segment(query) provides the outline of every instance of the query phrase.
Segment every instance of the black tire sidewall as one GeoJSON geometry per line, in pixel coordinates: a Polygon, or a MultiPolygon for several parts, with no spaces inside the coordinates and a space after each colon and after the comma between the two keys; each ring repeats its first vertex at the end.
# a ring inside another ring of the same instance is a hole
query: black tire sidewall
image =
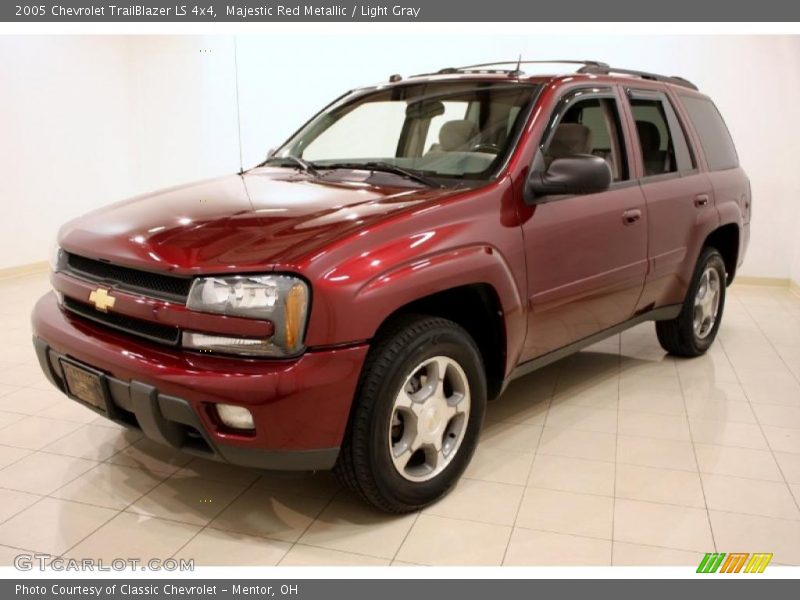
{"type": "Polygon", "coordinates": [[[369,463],[374,482],[381,496],[408,507],[421,507],[429,504],[448,492],[455,484],[466,468],[475,450],[484,418],[486,399],[486,382],[480,355],[468,334],[453,323],[452,327],[442,326],[424,333],[403,351],[403,355],[388,372],[382,374],[383,378],[376,398],[370,399],[375,403],[368,435],[369,463]],[[398,473],[390,457],[389,448],[389,426],[396,396],[412,369],[433,356],[443,356],[453,359],[460,365],[467,377],[470,391],[470,413],[465,434],[454,458],[441,473],[429,481],[411,482],[398,473]]]}

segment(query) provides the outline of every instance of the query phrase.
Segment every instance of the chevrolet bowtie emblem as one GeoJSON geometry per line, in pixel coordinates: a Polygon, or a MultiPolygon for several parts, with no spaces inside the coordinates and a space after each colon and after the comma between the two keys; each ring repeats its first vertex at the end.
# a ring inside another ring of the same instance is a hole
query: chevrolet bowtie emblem
{"type": "Polygon", "coordinates": [[[90,293],[89,301],[93,303],[96,309],[102,312],[108,312],[108,309],[113,308],[116,300],[113,296],[110,295],[106,289],[100,288],[90,293]]]}

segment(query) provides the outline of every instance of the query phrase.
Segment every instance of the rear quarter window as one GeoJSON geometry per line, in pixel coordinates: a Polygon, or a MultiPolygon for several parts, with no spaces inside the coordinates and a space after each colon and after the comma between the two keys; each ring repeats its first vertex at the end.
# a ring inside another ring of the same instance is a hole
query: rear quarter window
{"type": "Polygon", "coordinates": [[[737,167],[739,163],[735,147],[728,129],[718,109],[710,99],[692,96],[681,96],[681,100],[698,135],[710,170],[723,170],[737,167]]]}

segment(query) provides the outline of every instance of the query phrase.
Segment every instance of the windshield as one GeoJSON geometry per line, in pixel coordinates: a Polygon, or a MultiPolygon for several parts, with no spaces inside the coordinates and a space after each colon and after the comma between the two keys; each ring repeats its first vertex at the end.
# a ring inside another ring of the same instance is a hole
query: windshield
{"type": "Polygon", "coordinates": [[[416,175],[418,181],[433,177],[464,179],[489,179],[511,149],[534,95],[537,86],[512,82],[455,82],[414,83],[347,97],[322,111],[296,134],[274,155],[274,159],[297,157],[315,169],[360,168],[388,171],[400,176],[416,175]]]}

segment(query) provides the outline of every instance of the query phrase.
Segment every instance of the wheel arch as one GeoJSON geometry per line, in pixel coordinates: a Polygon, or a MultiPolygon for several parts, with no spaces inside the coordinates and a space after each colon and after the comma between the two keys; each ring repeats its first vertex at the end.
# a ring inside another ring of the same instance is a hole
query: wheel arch
{"type": "Polygon", "coordinates": [[[502,306],[496,290],[489,283],[473,283],[443,290],[412,301],[396,309],[385,318],[376,332],[376,337],[390,328],[395,321],[407,315],[415,314],[440,317],[453,321],[464,329],[474,339],[483,360],[487,381],[487,391],[489,400],[497,397],[501,392],[505,378],[508,359],[507,342],[507,335],[502,306]]]}
{"type": "Polygon", "coordinates": [[[727,223],[713,230],[706,238],[704,242],[704,247],[712,247],[719,251],[723,258],[726,269],[726,284],[730,285],[733,281],[736,273],[740,249],[740,242],[741,238],[739,226],[735,223],[727,223]]]}

